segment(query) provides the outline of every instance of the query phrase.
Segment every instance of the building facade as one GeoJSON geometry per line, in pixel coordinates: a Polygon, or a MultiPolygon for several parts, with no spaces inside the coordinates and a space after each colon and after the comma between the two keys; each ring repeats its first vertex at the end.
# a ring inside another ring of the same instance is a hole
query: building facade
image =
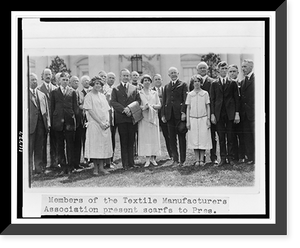
{"type": "MultiPolygon", "coordinates": [[[[67,66],[67,68],[71,70],[71,74],[80,78],[81,76],[86,75],[93,77],[101,70],[108,72],[114,72],[116,75],[116,80],[115,84],[119,84],[120,69],[126,68],[132,71],[132,55],[118,54],[120,55],[76,55],[58,56],[63,59],[67,66]]],[[[188,83],[192,75],[196,74],[196,66],[201,60],[202,54],[140,54],[141,74],[148,74],[152,76],[157,73],[162,74],[163,84],[167,84],[169,82],[168,69],[173,66],[179,69],[179,78],[188,83]]],[[[55,56],[31,56],[29,59],[30,72],[37,74],[39,78],[39,85],[41,82],[42,71],[50,65],[55,56]]],[[[220,54],[221,60],[227,61],[228,64],[234,64],[238,65],[240,73],[239,74],[239,79],[243,78],[241,67],[242,62],[245,58],[254,60],[253,54],[220,54]]]]}

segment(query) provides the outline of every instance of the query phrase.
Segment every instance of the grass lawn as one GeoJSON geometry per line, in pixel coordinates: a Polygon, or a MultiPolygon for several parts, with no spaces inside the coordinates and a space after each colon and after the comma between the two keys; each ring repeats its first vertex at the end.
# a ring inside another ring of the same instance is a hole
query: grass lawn
{"type": "Polygon", "coordinates": [[[193,187],[200,187],[225,186],[232,187],[243,186],[254,186],[254,165],[240,164],[237,169],[233,169],[229,164],[221,167],[213,167],[208,163],[203,167],[197,167],[193,166],[194,160],[194,150],[187,149],[187,158],[184,166],[175,168],[171,167],[172,161],[168,159],[167,153],[164,140],[161,133],[161,143],[162,155],[157,158],[158,166],[151,166],[147,168],[142,167],[145,162],[145,158],[139,157],[135,164],[141,167],[130,170],[126,171],[122,170],[120,154],[119,136],[117,132],[116,137],[116,148],[114,160],[117,165],[117,169],[111,172],[111,174],[103,176],[93,176],[93,168],[88,168],[81,171],[73,173],[69,175],[63,175],[59,176],[55,173],[50,173],[40,176],[36,176],[32,178],[32,188],[41,187],[193,187]]]}

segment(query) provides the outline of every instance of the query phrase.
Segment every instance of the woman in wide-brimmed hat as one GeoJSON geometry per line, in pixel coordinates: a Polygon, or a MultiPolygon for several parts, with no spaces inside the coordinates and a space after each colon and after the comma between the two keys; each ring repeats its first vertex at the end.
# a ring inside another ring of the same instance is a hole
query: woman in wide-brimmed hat
{"type": "Polygon", "coordinates": [[[94,174],[97,175],[100,173],[109,174],[103,167],[106,159],[111,158],[113,153],[110,127],[109,118],[109,113],[110,107],[107,101],[105,96],[101,93],[104,83],[100,77],[96,76],[91,80],[90,84],[93,88],[86,96],[84,100],[83,108],[86,110],[86,114],[88,122],[86,134],[85,151],[85,157],[91,160],[94,164],[94,174]]]}

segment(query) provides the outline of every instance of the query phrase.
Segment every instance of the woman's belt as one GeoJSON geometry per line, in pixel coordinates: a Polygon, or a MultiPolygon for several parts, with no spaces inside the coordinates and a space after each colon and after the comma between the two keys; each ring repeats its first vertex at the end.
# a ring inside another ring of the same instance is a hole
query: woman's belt
{"type": "Polygon", "coordinates": [[[205,117],[207,117],[207,115],[203,115],[205,116],[196,117],[194,116],[190,116],[190,118],[194,118],[199,119],[205,117]]]}

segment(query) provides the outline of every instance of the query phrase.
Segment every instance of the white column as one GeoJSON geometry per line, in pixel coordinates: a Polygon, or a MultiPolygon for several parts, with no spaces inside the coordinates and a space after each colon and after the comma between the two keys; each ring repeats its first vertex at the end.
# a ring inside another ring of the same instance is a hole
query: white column
{"type": "Polygon", "coordinates": [[[179,54],[171,55],[167,55],[161,54],[161,63],[160,70],[162,71],[158,72],[158,73],[162,75],[163,83],[164,85],[168,83],[170,80],[169,76],[168,75],[168,69],[171,67],[175,67],[178,69],[179,73],[179,78],[181,78],[182,70],[180,58],[180,56],[179,54]]]}
{"type": "Polygon", "coordinates": [[[48,64],[48,57],[46,56],[40,56],[38,57],[34,57],[35,63],[35,71],[38,78],[38,85],[40,85],[42,81],[42,73],[45,68],[50,66],[50,64],[48,64]]]}
{"type": "Polygon", "coordinates": [[[115,73],[116,77],[116,80],[114,85],[118,85],[119,84],[120,70],[121,70],[119,60],[119,56],[117,55],[109,55],[109,66],[107,72],[111,72],[115,73]]]}
{"type": "Polygon", "coordinates": [[[89,74],[90,78],[92,78],[98,74],[100,70],[104,70],[104,56],[100,55],[94,56],[96,55],[89,55],[89,74]]]}

